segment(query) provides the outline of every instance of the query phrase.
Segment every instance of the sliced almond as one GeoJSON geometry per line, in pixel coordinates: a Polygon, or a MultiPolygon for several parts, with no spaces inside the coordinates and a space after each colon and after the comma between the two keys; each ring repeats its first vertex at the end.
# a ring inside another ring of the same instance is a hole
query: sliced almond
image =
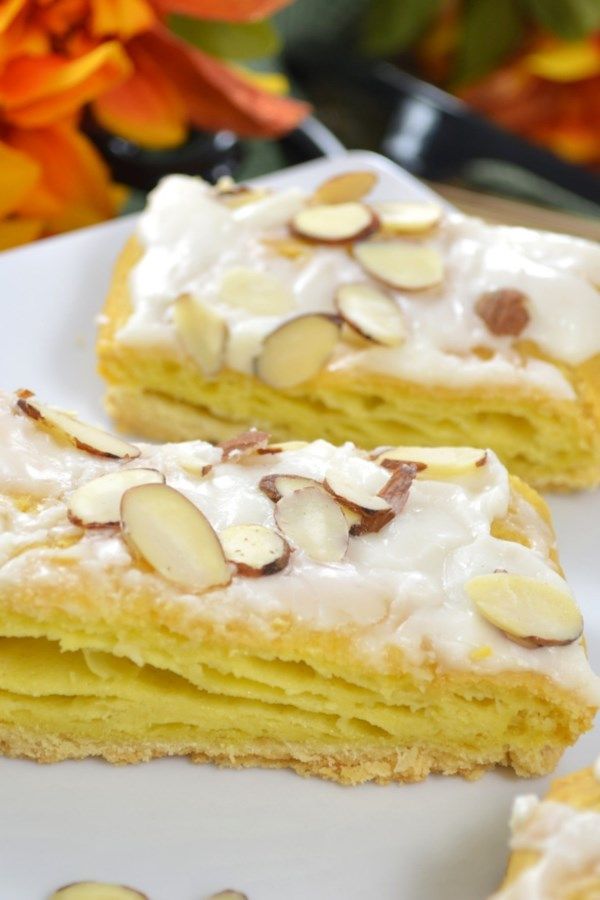
{"type": "Polygon", "coordinates": [[[289,311],[293,304],[293,298],[290,291],[281,280],[271,273],[240,266],[229,270],[223,277],[220,288],[220,298],[229,305],[237,308],[244,309],[256,315],[279,315],[289,311]]]}
{"type": "Polygon", "coordinates": [[[419,202],[384,202],[373,205],[379,217],[383,233],[392,235],[405,234],[419,234],[429,231],[439,223],[442,213],[441,207],[433,203],[419,202]]]}
{"type": "Polygon", "coordinates": [[[219,180],[215,186],[215,191],[219,200],[226,204],[230,208],[235,209],[240,207],[263,199],[268,194],[268,190],[264,188],[251,187],[243,184],[237,184],[230,178],[224,178],[219,180]]]}
{"type": "Polygon", "coordinates": [[[69,519],[75,524],[89,528],[95,528],[118,525],[120,521],[120,505],[123,494],[130,488],[143,484],[164,483],[164,475],[154,468],[131,468],[120,470],[103,475],[84,484],[72,493],[68,500],[67,509],[69,519]]]}
{"type": "Polygon", "coordinates": [[[236,461],[243,457],[255,454],[266,448],[269,444],[270,436],[267,432],[252,429],[223,442],[218,445],[223,451],[222,461],[236,461]]]}
{"type": "Polygon", "coordinates": [[[274,502],[298,490],[308,487],[322,487],[321,483],[311,478],[303,476],[291,474],[275,474],[264,476],[259,483],[259,489],[264,493],[274,502]]]}
{"type": "Polygon", "coordinates": [[[134,553],[138,554],[163,577],[191,591],[202,592],[214,587],[227,585],[231,579],[231,573],[218,538],[206,517],[195,505],[175,489],[163,484],[146,484],[126,490],[121,502],[121,523],[123,536],[134,553]]]}
{"type": "Polygon", "coordinates": [[[353,251],[355,257],[366,272],[392,288],[406,290],[419,290],[429,288],[441,283],[444,272],[442,258],[436,249],[424,246],[410,245],[403,241],[390,239],[386,241],[378,241],[360,242],[354,246],[353,251]]]}
{"type": "Polygon", "coordinates": [[[247,577],[256,577],[274,574],[282,570],[288,564],[290,553],[290,548],[286,541],[276,532],[269,528],[259,525],[248,524],[231,526],[223,531],[219,535],[225,555],[228,561],[236,565],[238,574],[247,577]]]}
{"type": "Polygon", "coordinates": [[[309,557],[318,562],[327,563],[340,562],[346,553],[349,537],[349,528],[343,513],[336,501],[323,488],[310,486],[293,492],[281,498],[276,504],[274,513],[276,522],[279,528],[290,542],[305,552],[309,557]]]}
{"type": "Polygon", "coordinates": [[[582,635],[583,623],[581,613],[567,589],[531,577],[501,572],[474,577],[465,586],[467,594],[481,615],[510,639],[524,646],[532,648],[555,645],[565,645],[575,641],[582,635]]]}
{"type": "Polygon", "coordinates": [[[340,507],[348,525],[350,535],[356,535],[362,533],[363,519],[362,515],[354,509],[344,505],[343,503],[339,503],[340,507]]]}
{"type": "Polygon", "coordinates": [[[207,900],[248,900],[247,895],[240,892],[236,890],[228,889],[219,892],[208,897],[207,900]]]}
{"type": "Polygon", "coordinates": [[[404,342],[407,333],[402,313],[398,305],[391,297],[375,286],[365,283],[349,283],[341,286],[337,291],[336,300],[337,310],[348,325],[360,335],[373,342],[387,346],[398,346],[404,342]]]}
{"type": "Polygon", "coordinates": [[[328,205],[358,201],[368,194],[374,187],[379,177],[372,171],[363,170],[345,172],[328,179],[319,186],[310,199],[311,204],[328,205]]]}
{"type": "Polygon", "coordinates": [[[87,881],[72,883],[59,888],[51,895],[50,900],[148,900],[147,895],[133,888],[122,885],[87,881]]]}
{"type": "Polygon", "coordinates": [[[173,320],[178,337],[185,351],[199,367],[205,376],[212,376],[222,368],[228,336],[228,328],[226,322],[216,313],[200,301],[188,294],[179,295],[173,306],[173,320]]]}
{"type": "Polygon", "coordinates": [[[72,443],[79,449],[97,456],[118,459],[133,459],[138,457],[141,452],[139,448],[121,439],[93,426],[87,424],[66,413],[41,404],[31,396],[20,396],[17,402],[17,406],[23,413],[47,427],[72,443]]]}
{"type": "Polygon", "coordinates": [[[310,242],[332,244],[342,244],[364,238],[377,230],[379,223],[377,217],[370,208],[361,203],[340,203],[338,204],[309,206],[296,213],[291,222],[290,227],[294,235],[310,242]]]}
{"type": "Polygon", "coordinates": [[[390,506],[396,516],[400,514],[404,507],[408,498],[412,483],[418,471],[417,466],[411,463],[400,462],[396,465],[389,479],[380,491],[379,494],[390,506]]]}
{"type": "Polygon", "coordinates": [[[338,317],[316,313],[311,313],[295,317],[285,322],[266,337],[261,351],[255,362],[255,370],[258,377],[267,384],[277,389],[291,388],[308,380],[318,373],[325,364],[338,340],[340,331],[340,321],[338,317]]]}
{"type": "Polygon", "coordinates": [[[324,486],[346,509],[351,510],[360,516],[360,523],[352,523],[353,533],[377,532],[394,517],[394,512],[389,503],[378,493],[382,486],[381,477],[386,484],[385,474],[364,460],[346,460],[346,465],[334,465],[327,471],[324,486]],[[378,480],[374,484],[374,475],[378,480]]]}
{"type": "Polygon", "coordinates": [[[271,443],[265,447],[257,450],[258,454],[278,454],[282,452],[288,452],[300,450],[308,446],[308,441],[286,441],[284,442],[279,442],[271,443]]]}
{"type": "MultiPolygon", "coordinates": [[[[439,479],[456,477],[467,474],[486,464],[487,458],[486,451],[478,448],[464,447],[395,447],[383,451],[374,458],[377,463],[384,466],[388,463],[402,462],[415,464],[419,473],[423,473],[423,477],[427,479],[439,479]]],[[[387,468],[394,468],[390,464],[387,468]]]]}
{"type": "Polygon", "coordinates": [[[291,260],[301,259],[312,253],[313,249],[309,244],[299,239],[289,236],[284,238],[272,237],[266,237],[262,238],[262,243],[274,252],[283,257],[291,260]]]}
{"type": "Polygon", "coordinates": [[[500,336],[519,336],[530,320],[527,304],[527,295],[516,289],[508,288],[482,293],[475,305],[475,311],[484,322],[491,333],[500,336]]]}

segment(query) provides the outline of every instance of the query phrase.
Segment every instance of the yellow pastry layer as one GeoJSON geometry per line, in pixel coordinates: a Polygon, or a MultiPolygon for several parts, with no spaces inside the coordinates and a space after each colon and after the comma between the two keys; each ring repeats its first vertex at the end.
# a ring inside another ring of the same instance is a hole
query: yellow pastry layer
{"type": "Polygon", "coordinates": [[[136,238],[130,239],[119,260],[106,306],[98,343],[99,369],[108,383],[107,408],[120,429],[154,439],[175,440],[198,438],[220,441],[250,424],[269,430],[277,440],[325,438],[337,444],[349,439],[366,448],[382,445],[466,445],[492,447],[509,469],[536,486],[563,489],[590,487],[600,482],[600,356],[575,367],[545,358],[531,343],[521,343],[523,358],[536,357],[551,362],[572,385],[576,400],[556,398],[537,390],[521,388],[446,389],[359,370],[327,371],[292,389],[277,391],[255,378],[228,369],[207,380],[192,361],[187,362],[166,352],[123,346],[115,335],[128,318],[132,307],[128,285],[128,275],[142,253],[136,238]]]}

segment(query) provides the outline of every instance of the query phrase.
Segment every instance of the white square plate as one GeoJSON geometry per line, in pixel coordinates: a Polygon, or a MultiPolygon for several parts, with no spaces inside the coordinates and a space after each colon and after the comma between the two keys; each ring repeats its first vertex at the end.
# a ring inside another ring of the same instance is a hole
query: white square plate
{"type": "MultiPolygon", "coordinates": [[[[55,887],[74,880],[94,879],[135,885],[153,900],[199,900],[214,891],[233,886],[247,893],[251,900],[482,900],[498,885],[507,857],[507,822],[512,799],[517,793],[546,790],[547,780],[523,781],[502,772],[491,773],[476,783],[436,776],[418,785],[342,787],[283,771],[223,770],[179,760],[162,760],[138,766],[115,768],[99,761],[69,762],[48,766],[0,758],[0,900],[44,900],[55,887]]],[[[132,217],[45,241],[0,256],[0,387],[7,389],[29,386],[50,402],[77,410],[91,421],[106,421],[101,405],[102,383],[95,373],[94,320],[101,307],[115,257],[135,223],[132,217]]],[[[600,669],[600,611],[597,598],[599,497],[597,493],[551,498],[562,558],[568,578],[584,610],[591,659],[600,669]]],[[[313,186],[340,169],[373,168],[380,174],[378,192],[387,199],[432,197],[431,192],[393,164],[373,154],[356,152],[335,160],[320,160],[262,179],[265,184],[313,186]]],[[[598,727],[565,754],[558,771],[562,773],[589,764],[600,749],[598,727]]]]}

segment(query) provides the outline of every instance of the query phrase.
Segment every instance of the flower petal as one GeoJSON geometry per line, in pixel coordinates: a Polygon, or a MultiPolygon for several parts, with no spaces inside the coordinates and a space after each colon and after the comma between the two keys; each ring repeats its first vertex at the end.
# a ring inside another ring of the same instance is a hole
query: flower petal
{"type": "Polygon", "coordinates": [[[30,219],[15,218],[2,221],[0,221],[0,251],[6,250],[27,243],[40,237],[43,231],[43,221],[30,219]]]}
{"type": "Polygon", "coordinates": [[[55,55],[40,57],[20,57],[9,62],[0,76],[0,106],[4,107],[5,118],[11,123],[26,127],[43,126],[71,114],[129,74],[132,65],[120,44],[111,41],[100,45],[84,56],[70,61],[55,55]]]}
{"type": "Polygon", "coordinates": [[[308,114],[309,108],[307,104],[288,98],[279,97],[263,90],[225,64],[179,40],[159,25],[154,29],[134,38],[131,44],[143,47],[169,77],[185,104],[189,121],[196,127],[212,130],[231,129],[244,136],[276,136],[290,131],[308,114]]]}
{"type": "Polygon", "coordinates": [[[184,141],[187,133],[187,113],[185,103],[181,95],[166,73],[164,67],[140,39],[129,42],[127,51],[134,66],[134,72],[126,81],[97,99],[93,106],[95,116],[103,127],[129,140],[147,147],[162,148],[176,146],[184,141]]]}
{"type": "Polygon", "coordinates": [[[0,218],[14,211],[31,190],[40,176],[40,167],[33,159],[3,142],[0,142],[0,218]]]}
{"type": "Polygon", "coordinates": [[[226,0],[226,3],[221,0],[155,0],[155,5],[162,13],[179,13],[198,18],[232,22],[255,21],[269,16],[278,10],[290,4],[291,0],[226,0]]]}
{"type": "Polygon", "coordinates": [[[61,124],[40,129],[12,130],[8,138],[12,147],[26,154],[39,164],[41,172],[40,181],[18,207],[18,212],[25,217],[45,219],[44,233],[54,233],[88,225],[110,217],[115,214],[116,208],[108,169],[91,143],[71,124],[61,124]]]}
{"type": "Polygon", "coordinates": [[[96,37],[105,37],[115,35],[126,41],[134,35],[151,27],[156,20],[155,14],[146,0],[89,0],[91,14],[90,31],[96,37]]]}
{"type": "Polygon", "coordinates": [[[24,9],[27,4],[28,0],[6,0],[0,7],[0,33],[8,29],[13,23],[20,12],[24,9]]]}

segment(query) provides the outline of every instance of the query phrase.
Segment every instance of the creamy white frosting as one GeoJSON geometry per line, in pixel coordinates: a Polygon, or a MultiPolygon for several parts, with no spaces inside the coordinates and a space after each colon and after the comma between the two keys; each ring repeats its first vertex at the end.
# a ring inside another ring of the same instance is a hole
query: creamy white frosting
{"type": "MultiPolygon", "coordinates": [[[[451,211],[432,235],[405,240],[438,248],[444,260],[445,274],[442,286],[419,292],[391,291],[405,316],[408,338],[401,347],[360,347],[341,341],[328,366],[332,369],[362,368],[418,382],[458,387],[472,385],[526,385],[557,397],[574,398],[574,390],[557,366],[535,359],[524,360],[514,348],[512,338],[493,335],[473,309],[481,293],[501,288],[516,288],[527,294],[530,320],[519,338],[533,341],[551,358],[574,365],[600,353],[600,248],[583,240],[519,228],[493,226],[451,211]],[[485,360],[472,351],[482,346],[494,354],[485,360]]],[[[288,222],[307,197],[300,189],[288,189],[232,211],[218,200],[203,181],[185,176],[169,176],[151,193],[147,208],[140,218],[137,233],[145,252],[130,274],[133,311],[117,335],[119,341],[132,346],[155,346],[177,355],[181,354],[172,320],[172,302],[180,293],[189,292],[218,312],[228,324],[230,336],[225,363],[232,369],[250,374],[265,335],[291,316],[310,311],[333,312],[335,289],[344,282],[371,280],[344,248],[319,246],[305,259],[285,259],[264,244],[263,237],[286,236],[288,222]],[[293,303],[277,315],[258,315],[226,303],[220,293],[225,273],[236,267],[250,268],[278,279],[293,303]]]]}
{"type": "Polygon", "coordinates": [[[588,879],[595,878],[600,880],[600,813],[588,810],[578,810],[568,805],[548,800],[540,801],[534,794],[515,798],[511,823],[512,836],[510,844],[512,850],[534,851],[539,854],[538,859],[505,888],[494,894],[492,900],[559,900],[568,896],[588,879]]]}
{"type": "MultiPolygon", "coordinates": [[[[99,458],[58,441],[38,423],[13,410],[9,398],[0,396],[0,513],[4,527],[0,539],[0,588],[4,590],[27,579],[41,589],[56,576],[49,559],[72,559],[97,581],[115,572],[132,588],[151,581],[162,602],[180,603],[187,614],[209,616],[217,628],[242,617],[267,630],[284,617],[318,631],[360,627],[355,640],[356,651],[375,661],[387,647],[399,647],[414,665],[430,659],[446,669],[467,669],[487,673],[509,670],[542,673],[594,704],[600,702],[600,680],[592,674],[581,643],[529,650],[510,641],[476,612],[465,592],[465,583],[474,575],[490,573],[499,568],[563,586],[564,582],[549,560],[544,541],[535,550],[490,536],[492,520],[505,515],[511,498],[507,472],[490,450],[486,464],[454,480],[417,479],[412,485],[404,511],[378,533],[351,537],[346,557],[339,564],[323,565],[296,548],[284,572],[259,578],[235,577],[229,587],[194,596],[133,565],[129,552],[117,529],[81,531],[67,519],[67,501],[73,489],[99,475],[124,467],[154,467],[163,472],[168,483],[190,498],[206,515],[217,532],[233,524],[259,524],[275,528],[273,503],[256,486],[264,475],[274,473],[300,474],[322,480],[330,466],[339,467],[353,461],[354,475],[375,489],[387,476],[350,443],[337,448],[319,439],[301,450],[249,457],[241,462],[220,462],[221,450],[201,441],[157,446],[140,444],[142,456],[128,462],[99,458]],[[37,507],[23,512],[13,498],[23,493],[40,499],[37,507]],[[57,538],[82,535],[79,540],[61,550],[56,547],[57,538]],[[206,477],[200,475],[203,465],[216,463],[206,477]],[[486,658],[475,658],[484,647],[486,658]]],[[[530,506],[531,528],[537,514],[530,506]]]]}

